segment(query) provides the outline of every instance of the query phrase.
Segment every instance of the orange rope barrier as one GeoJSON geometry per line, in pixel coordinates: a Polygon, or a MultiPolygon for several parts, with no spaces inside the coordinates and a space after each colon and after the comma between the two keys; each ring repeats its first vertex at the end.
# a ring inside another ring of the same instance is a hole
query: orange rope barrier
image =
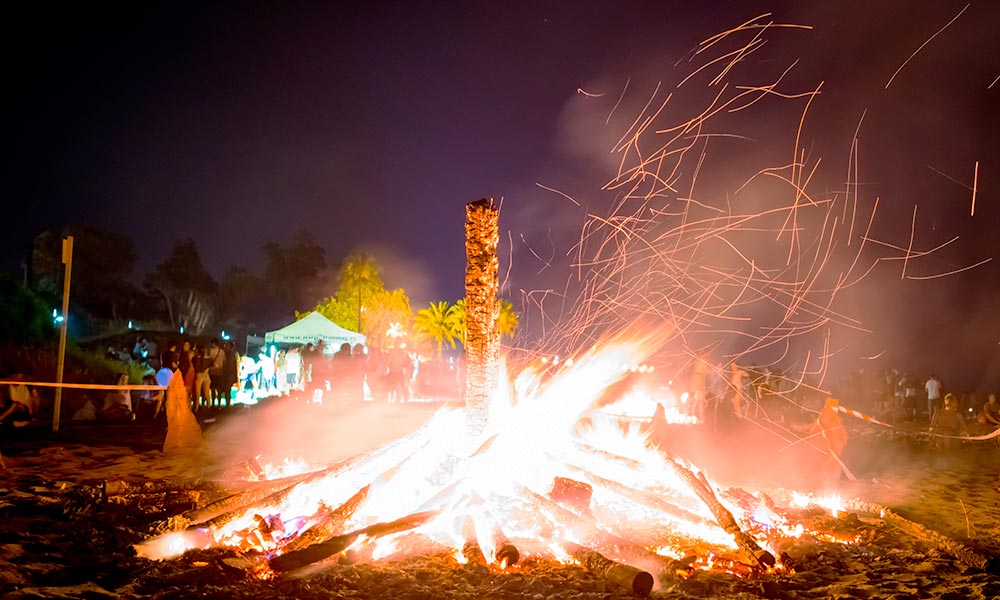
{"type": "Polygon", "coordinates": [[[101,390],[166,390],[167,386],[149,385],[113,385],[93,384],[71,383],[56,383],[44,382],[0,380],[0,385],[22,385],[36,387],[44,387],[101,390]]]}

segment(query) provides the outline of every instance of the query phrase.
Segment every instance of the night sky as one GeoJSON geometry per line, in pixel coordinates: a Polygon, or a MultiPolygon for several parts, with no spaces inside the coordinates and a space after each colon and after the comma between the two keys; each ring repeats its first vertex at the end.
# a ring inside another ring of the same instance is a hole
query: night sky
{"type": "MultiPolygon", "coordinates": [[[[941,259],[940,271],[1000,255],[1000,81],[988,89],[1000,72],[1000,2],[974,0],[961,17],[917,53],[886,90],[885,83],[912,53],[961,11],[967,2],[666,2],[410,3],[209,3],[39,4],[6,18],[4,64],[8,90],[6,234],[0,238],[0,265],[18,272],[24,246],[38,231],[71,223],[92,224],[128,233],[140,253],[137,279],[165,256],[175,239],[188,235],[198,241],[205,264],[218,277],[230,265],[262,266],[261,243],[289,241],[297,229],[310,229],[325,246],[334,265],[351,248],[376,247],[377,256],[417,303],[462,295],[464,204],[483,196],[504,197],[502,251],[512,258],[509,295],[566,276],[544,267],[532,254],[557,255],[578,236],[583,215],[536,182],[560,189],[591,206],[604,201],[598,187],[612,176],[606,154],[621,129],[597,127],[629,77],[638,102],[657,80],[671,81],[670,67],[702,39],[768,11],[776,20],[812,25],[814,30],[780,32],[771,46],[748,60],[767,74],[800,59],[786,82],[809,90],[824,82],[803,146],[844,166],[860,115],[868,110],[860,137],[864,190],[882,199],[882,237],[906,244],[914,203],[919,205],[920,242],[963,236],[941,259]],[[976,215],[969,217],[974,162],[979,161],[976,215]]],[[[875,333],[907,337],[899,359],[917,360],[923,348],[970,347],[968,361],[992,364],[1000,377],[1000,269],[995,262],[953,279],[902,285],[858,301],[874,327],[891,316],[894,322],[875,333]],[[941,312],[969,316],[970,334],[959,333],[941,312]]],[[[778,118],[755,123],[761,152],[787,141],[795,126],[778,118]]],[[[845,183],[832,178],[819,186],[837,189],[845,183]]]]}

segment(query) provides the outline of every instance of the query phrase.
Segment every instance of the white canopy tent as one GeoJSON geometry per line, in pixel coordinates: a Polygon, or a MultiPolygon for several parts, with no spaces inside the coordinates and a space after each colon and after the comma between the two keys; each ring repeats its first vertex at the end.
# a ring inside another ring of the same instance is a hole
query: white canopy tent
{"type": "Polygon", "coordinates": [[[336,349],[343,343],[354,345],[359,343],[364,344],[366,340],[365,335],[342,328],[317,312],[311,312],[305,317],[280,329],[265,333],[265,344],[300,344],[315,343],[320,339],[329,347],[336,349]]]}

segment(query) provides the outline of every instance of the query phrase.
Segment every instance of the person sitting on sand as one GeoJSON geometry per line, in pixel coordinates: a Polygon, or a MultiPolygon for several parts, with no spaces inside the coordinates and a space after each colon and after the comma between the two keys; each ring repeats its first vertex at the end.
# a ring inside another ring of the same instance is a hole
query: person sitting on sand
{"type": "MultiPolygon", "coordinates": [[[[941,409],[935,413],[930,426],[930,432],[942,436],[953,436],[957,437],[960,433],[964,436],[968,436],[969,432],[964,417],[958,410],[958,404],[954,393],[947,393],[944,398],[944,403],[941,409]]],[[[936,437],[938,447],[942,450],[950,450],[954,443],[954,437],[936,437]]]]}
{"type": "MultiPolygon", "coordinates": [[[[132,409],[131,398],[128,390],[118,389],[111,389],[106,395],[100,413],[101,419],[106,421],[127,420],[132,418],[132,409]]],[[[128,375],[122,374],[117,377],[116,385],[120,386],[124,386],[128,385],[128,375]]]]}
{"type": "MultiPolygon", "coordinates": [[[[164,401],[164,390],[146,389],[140,392],[136,409],[136,419],[142,421],[154,421],[162,409],[164,401]]],[[[151,386],[164,385],[159,383],[156,376],[148,374],[143,377],[143,385],[151,386]]],[[[166,383],[169,384],[169,378],[166,383]]]]}
{"type": "MultiPolygon", "coordinates": [[[[8,394],[0,400],[0,423],[7,421],[15,421],[22,422],[31,420],[37,409],[39,402],[37,391],[28,389],[26,385],[8,385],[8,394]]],[[[16,374],[9,377],[10,380],[23,381],[24,377],[20,374],[16,374]]]]}

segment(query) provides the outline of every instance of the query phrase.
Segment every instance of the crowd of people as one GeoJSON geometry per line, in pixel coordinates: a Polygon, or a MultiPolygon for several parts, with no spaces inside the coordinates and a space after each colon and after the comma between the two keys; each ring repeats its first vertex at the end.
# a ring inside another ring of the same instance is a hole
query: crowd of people
{"type": "MultiPolygon", "coordinates": [[[[108,346],[108,357],[127,363],[141,365],[149,371],[142,382],[147,385],[166,387],[175,369],[180,371],[194,412],[230,406],[238,398],[258,400],[269,397],[294,395],[317,404],[347,404],[364,401],[385,402],[410,402],[417,394],[421,398],[445,399],[460,396],[460,362],[440,358],[422,361],[415,355],[408,353],[405,342],[388,349],[373,349],[360,344],[342,344],[334,351],[321,340],[303,345],[289,347],[265,346],[253,353],[240,356],[232,342],[213,339],[205,345],[188,339],[167,341],[161,353],[155,340],[140,336],[133,345],[108,346]]],[[[134,399],[127,391],[115,390],[107,392],[102,403],[88,401],[73,417],[79,420],[155,419],[163,411],[163,391],[141,390],[134,399]]]]}
{"type": "MultiPolygon", "coordinates": [[[[891,424],[922,428],[934,434],[939,446],[950,447],[958,437],[988,434],[1000,428],[1000,409],[995,393],[984,394],[949,389],[937,375],[921,376],[892,368],[875,374],[867,374],[862,370],[855,371],[846,380],[835,386],[832,394],[847,406],[891,424]]],[[[692,365],[689,389],[688,413],[715,427],[750,416],[782,423],[819,413],[825,396],[807,381],[787,380],[778,368],[715,364],[706,357],[698,357],[692,365]]]]}

